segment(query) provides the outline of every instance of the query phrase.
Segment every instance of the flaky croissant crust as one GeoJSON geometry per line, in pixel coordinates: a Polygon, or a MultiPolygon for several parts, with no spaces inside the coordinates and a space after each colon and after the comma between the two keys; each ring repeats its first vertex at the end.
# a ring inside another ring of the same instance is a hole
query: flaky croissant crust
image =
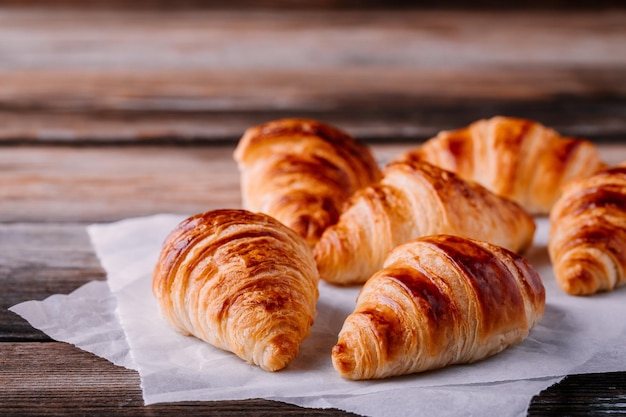
{"type": "Polygon", "coordinates": [[[377,180],[380,176],[380,169],[369,148],[357,142],[352,136],[341,130],[315,120],[294,118],[275,121],[249,128],[242,137],[233,155],[241,172],[241,186],[244,208],[268,214],[276,218],[305,238],[312,247],[327,227],[336,222],[345,202],[354,191],[377,180]]]}
{"type": "Polygon", "coordinates": [[[594,144],[590,141],[562,136],[554,130],[533,121],[524,119],[498,116],[488,119],[479,120],[461,129],[441,132],[418,148],[400,156],[399,159],[420,159],[457,173],[463,178],[474,180],[499,195],[516,201],[532,214],[547,214],[554,203],[560,195],[564,185],[571,180],[586,177],[607,166],[600,157],[594,144]]]}
{"type": "Polygon", "coordinates": [[[381,268],[385,257],[395,246],[419,237],[434,234],[453,234],[491,242],[520,253],[532,244],[535,227],[534,219],[516,203],[497,196],[478,184],[463,180],[453,173],[419,160],[390,162],[384,169],[384,175],[381,181],[358,191],[352,196],[346,209],[337,223],[327,229],[316,246],[314,252],[321,278],[330,283],[348,285],[363,283],[376,271],[381,268]]]}
{"type": "Polygon", "coordinates": [[[153,274],[153,291],[159,303],[163,315],[172,326],[181,333],[194,336],[222,349],[230,351],[247,361],[269,371],[281,370],[296,357],[302,340],[308,336],[316,314],[315,305],[319,294],[317,286],[319,278],[310,248],[300,236],[271,217],[242,210],[215,210],[190,217],[177,226],[165,241],[153,274]]]}
{"type": "Polygon", "coordinates": [[[452,364],[473,362],[491,356],[527,337],[530,330],[542,317],[545,306],[545,291],[539,276],[524,258],[502,248],[488,243],[447,235],[433,235],[409,242],[394,249],[385,262],[384,267],[365,283],[358,297],[354,312],[346,320],[331,355],[334,367],[344,378],[356,380],[382,378],[425,371],[452,364]]]}
{"type": "Polygon", "coordinates": [[[564,291],[573,295],[589,295],[602,291],[609,291],[626,283],[626,162],[622,165],[607,169],[591,177],[571,182],[565,189],[563,196],[558,200],[551,212],[550,219],[551,228],[548,248],[557,282],[564,291]]]}

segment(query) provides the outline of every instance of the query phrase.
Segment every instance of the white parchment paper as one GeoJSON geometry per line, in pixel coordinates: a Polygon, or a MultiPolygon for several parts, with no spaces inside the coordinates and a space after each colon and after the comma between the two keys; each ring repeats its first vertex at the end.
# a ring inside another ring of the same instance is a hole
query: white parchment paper
{"type": "Polygon", "coordinates": [[[465,414],[511,416],[524,415],[531,398],[566,374],[626,370],[626,352],[620,348],[626,341],[626,293],[624,289],[587,298],[567,296],[556,285],[545,247],[549,228],[547,219],[539,219],[534,246],[526,255],[541,275],[547,292],[547,305],[544,317],[524,342],[482,362],[380,381],[355,382],[343,380],[332,368],[330,352],[345,317],[352,311],[358,288],[339,288],[321,283],[317,317],[310,337],[303,342],[300,354],[286,369],[276,373],[268,373],[245,363],[235,356],[190,337],[177,334],[162,319],[151,290],[151,273],[164,239],[183,217],[171,215],[160,215],[90,226],[88,230],[96,251],[107,273],[108,289],[101,282],[88,284],[68,296],[54,296],[42,302],[27,302],[11,308],[55,339],[65,341],[127,367],[139,370],[145,403],[191,400],[223,400],[253,398],[267,398],[310,407],[334,407],[370,416],[393,416],[412,415],[416,410],[435,416],[465,414]],[[90,323],[83,317],[93,317],[90,323]]]}

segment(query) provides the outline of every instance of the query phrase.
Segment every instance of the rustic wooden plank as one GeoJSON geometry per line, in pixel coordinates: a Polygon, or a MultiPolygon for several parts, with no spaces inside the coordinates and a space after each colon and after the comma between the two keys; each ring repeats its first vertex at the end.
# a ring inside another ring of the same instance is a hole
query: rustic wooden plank
{"type": "Polygon", "coordinates": [[[0,219],[5,222],[28,221],[49,221],[82,222],[107,221],[132,216],[162,212],[190,214],[216,208],[240,206],[239,179],[236,166],[231,156],[234,148],[230,147],[197,147],[193,148],[133,147],[77,148],[67,147],[13,147],[3,149],[0,155],[0,219]]]}
{"type": "Polygon", "coordinates": [[[376,98],[396,111],[417,104],[417,98],[441,105],[451,101],[461,104],[466,100],[522,102],[563,99],[590,100],[603,98],[617,100],[626,96],[626,82],[623,78],[624,66],[561,67],[465,68],[415,68],[389,65],[371,68],[358,66],[320,67],[298,69],[290,68],[242,68],[176,69],[106,70],[90,68],[0,70],[0,105],[5,112],[14,111],[16,115],[26,111],[91,112],[111,117],[119,113],[128,113],[129,117],[144,112],[192,114],[267,111],[336,111],[348,106],[357,106],[357,110],[384,110],[376,98]]]}
{"type": "Polygon", "coordinates": [[[525,68],[548,66],[604,67],[624,65],[624,10],[585,12],[558,11],[541,13],[523,12],[513,13],[499,12],[383,11],[318,12],[204,11],[132,12],[122,13],[48,8],[34,11],[0,9],[0,51],[4,57],[1,66],[8,69],[43,68],[93,68],[114,70],[124,68],[225,68],[230,69],[362,67],[458,68],[515,66],[525,68]]]}
{"type": "Polygon", "coordinates": [[[80,143],[187,142],[235,142],[246,127],[282,117],[311,117],[347,128],[362,140],[381,142],[424,140],[440,130],[463,125],[477,119],[501,114],[533,119],[554,127],[564,134],[602,141],[620,140],[626,130],[626,82],[623,74],[626,69],[564,70],[557,71],[529,70],[512,71],[482,70],[477,72],[432,70],[426,71],[389,69],[359,69],[307,71],[256,71],[253,78],[247,71],[174,72],[108,73],[104,76],[97,71],[25,71],[19,74],[0,71],[0,141],[4,143],[80,143]],[[2,87],[3,83],[13,88],[2,87]]]}
{"type": "Polygon", "coordinates": [[[48,336],[32,328],[24,319],[6,309],[20,302],[30,300],[41,300],[56,293],[67,294],[90,280],[105,280],[105,273],[94,253],[88,238],[84,225],[72,224],[21,224],[0,224],[0,285],[3,289],[0,293],[0,341],[15,340],[49,340],[48,336]]]}
{"type": "MultiPolygon", "coordinates": [[[[216,0],[135,0],[131,2],[124,0],[93,0],[86,2],[79,0],[55,0],[55,6],[77,9],[98,9],[119,11],[136,10],[178,10],[225,9],[229,10],[245,8],[247,10],[253,9],[270,10],[334,10],[339,9],[356,10],[371,9],[378,10],[401,9],[451,9],[468,10],[467,2],[460,0],[419,1],[419,3],[405,0],[382,1],[378,0],[297,0],[231,0],[227,2],[216,0]]],[[[470,7],[475,10],[571,10],[600,10],[610,8],[622,8],[624,3],[620,0],[596,0],[592,2],[584,0],[528,0],[522,3],[504,2],[494,2],[490,0],[474,0],[470,7]]],[[[50,7],[50,0],[1,0],[0,5],[23,8],[44,7],[50,7]]]]}
{"type": "Polygon", "coordinates": [[[610,373],[602,373],[575,375],[569,376],[559,383],[543,391],[533,398],[528,410],[528,416],[561,416],[620,415],[626,414],[626,372],[612,372],[610,373]]]}
{"type": "MultiPolygon", "coordinates": [[[[332,410],[306,409],[283,403],[256,399],[241,401],[195,402],[159,404],[144,407],[137,372],[116,366],[103,359],[66,344],[65,343],[0,343],[0,355],[2,365],[0,371],[0,415],[69,416],[87,415],[102,416],[114,414],[133,416],[177,416],[183,414],[198,416],[240,416],[252,413],[256,416],[290,416],[294,415],[313,416],[348,416],[353,414],[332,410]]],[[[534,397],[529,407],[529,416],[566,415],[597,415],[624,412],[624,397],[626,393],[626,372],[579,375],[571,376],[534,397]]]]}
{"type": "Polygon", "coordinates": [[[596,66],[623,64],[625,58],[613,55],[621,50],[618,35],[624,31],[618,27],[623,16],[602,12],[589,16],[582,14],[527,15],[418,12],[332,13],[257,13],[235,12],[133,13],[102,13],[46,10],[38,13],[4,11],[0,16],[2,22],[3,50],[8,59],[1,65],[5,68],[39,68],[279,68],[331,67],[384,65],[425,67],[522,64],[525,68],[534,63],[557,63],[561,65],[587,63],[596,66]],[[517,45],[533,46],[533,50],[512,51],[509,41],[522,32],[533,37],[525,40],[515,39],[517,45]],[[500,37],[493,37],[481,30],[487,24],[504,34],[500,37]],[[584,45],[586,54],[576,53],[572,47],[584,45]],[[466,49],[469,45],[476,49],[470,55],[466,49]],[[445,51],[436,51],[439,46],[447,46],[445,51]],[[543,35],[542,42],[530,43],[543,35]],[[585,43],[581,43],[583,36],[589,36],[585,43]]]}
{"type": "MultiPolygon", "coordinates": [[[[216,147],[194,146],[185,147],[173,146],[82,147],[48,146],[26,147],[4,147],[0,153],[0,222],[97,222],[118,220],[123,218],[160,213],[192,214],[212,209],[237,207],[241,205],[239,173],[232,157],[234,144],[216,147]]],[[[371,147],[383,161],[416,144],[380,144],[371,147]]],[[[606,145],[598,147],[607,162],[616,163],[626,160],[624,148],[617,145],[606,145]]]]}
{"type": "Polygon", "coordinates": [[[0,140],[7,142],[181,140],[234,141],[244,126],[279,117],[304,115],[350,126],[362,138],[376,140],[424,138],[451,124],[463,124],[480,117],[504,114],[533,118],[562,129],[564,133],[589,136],[595,139],[616,139],[626,128],[626,51],[625,10],[582,12],[537,12],[399,11],[283,12],[204,10],[160,11],[24,10],[0,9],[0,140]]]}
{"type": "Polygon", "coordinates": [[[139,377],[136,372],[116,366],[105,360],[67,344],[56,343],[0,343],[0,388],[0,415],[45,416],[105,416],[121,414],[129,416],[178,416],[182,414],[198,416],[239,416],[253,413],[257,416],[291,416],[295,415],[312,416],[355,415],[334,410],[307,409],[283,403],[263,400],[206,402],[189,402],[143,406],[139,377]]]}

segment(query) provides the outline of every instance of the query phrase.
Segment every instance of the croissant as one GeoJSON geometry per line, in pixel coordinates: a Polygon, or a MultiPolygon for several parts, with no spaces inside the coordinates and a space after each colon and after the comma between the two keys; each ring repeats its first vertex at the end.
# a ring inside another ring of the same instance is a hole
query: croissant
{"type": "Polygon", "coordinates": [[[449,235],[434,235],[415,240],[395,248],[386,260],[382,269],[366,282],[359,294],[354,312],[347,317],[339,334],[337,343],[332,350],[333,366],[342,377],[353,380],[374,379],[420,372],[454,364],[475,362],[493,355],[525,339],[534,325],[541,319],[545,306],[545,291],[539,276],[524,258],[493,244],[449,235]]]}
{"type": "Polygon", "coordinates": [[[285,367],[297,356],[301,342],[308,336],[316,314],[315,304],[318,298],[318,276],[311,249],[299,235],[276,220],[264,214],[256,214],[243,210],[225,210],[211,211],[193,216],[180,223],[166,239],[153,273],[152,289],[166,320],[180,333],[194,336],[214,346],[234,353],[242,359],[267,371],[276,371],[285,367]]]}
{"type": "Polygon", "coordinates": [[[388,252],[396,246],[415,238],[433,234],[451,234],[488,241],[518,253],[529,247],[534,236],[535,226],[534,219],[516,203],[497,196],[478,184],[463,180],[453,173],[421,161],[390,162],[383,170],[384,175],[380,182],[357,191],[351,199],[348,207],[342,214],[337,223],[326,230],[313,250],[321,279],[334,284],[356,284],[364,282],[381,267],[388,252]]]}
{"type": "Polygon", "coordinates": [[[500,116],[477,121],[464,128],[451,131],[443,131],[426,142],[420,147],[401,155],[399,159],[421,159],[456,173],[465,179],[474,180],[498,195],[514,200],[524,207],[528,212],[535,215],[546,214],[560,195],[562,186],[573,179],[586,177],[605,167],[593,143],[585,140],[562,137],[557,132],[534,121],[500,116]]]}
{"type": "Polygon", "coordinates": [[[303,119],[282,119],[250,128],[245,132],[233,154],[242,175],[241,184],[243,207],[249,210],[269,214],[297,232],[313,247],[324,230],[330,225],[335,223],[345,202],[355,190],[380,179],[380,169],[369,148],[359,143],[349,134],[319,121],[303,119]]]}
{"type": "Polygon", "coordinates": [[[548,249],[557,283],[566,293],[574,295],[589,295],[602,291],[609,291],[626,283],[626,162],[618,166],[604,170],[590,177],[572,182],[567,185],[561,198],[557,201],[550,214],[551,229],[548,244],[548,249]]]}

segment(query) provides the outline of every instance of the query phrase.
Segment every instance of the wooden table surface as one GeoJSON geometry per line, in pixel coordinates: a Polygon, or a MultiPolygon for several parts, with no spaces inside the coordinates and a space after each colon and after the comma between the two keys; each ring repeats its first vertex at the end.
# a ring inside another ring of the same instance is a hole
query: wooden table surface
{"type": "MultiPolygon", "coordinates": [[[[495,11],[318,9],[197,10],[192,8],[88,9],[70,6],[60,9],[15,6],[0,4],[0,286],[0,415],[125,415],[132,416],[201,415],[349,415],[335,410],[314,410],[263,400],[143,405],[138,374],[67,344],[53,341],[7,308],[20,302],[71,291],[92,280],[106,279],[85,232],[86,225],[163,212],[189,214],[216,208],[240,206],[239,176],[231,154],[245,127],[288,115],[313,117],[341,127],[372,146],[382,160],[419,143],[440,130],[460,127],[479,118],[500,114],[533,118],[566,134],[594,139],[607,163],[626,162],[626,11],[621,9],[495,11]]],[[[626,372],[573,375],[532,399],[528,415],[581,415],[626,412],[626,372]]]]}

